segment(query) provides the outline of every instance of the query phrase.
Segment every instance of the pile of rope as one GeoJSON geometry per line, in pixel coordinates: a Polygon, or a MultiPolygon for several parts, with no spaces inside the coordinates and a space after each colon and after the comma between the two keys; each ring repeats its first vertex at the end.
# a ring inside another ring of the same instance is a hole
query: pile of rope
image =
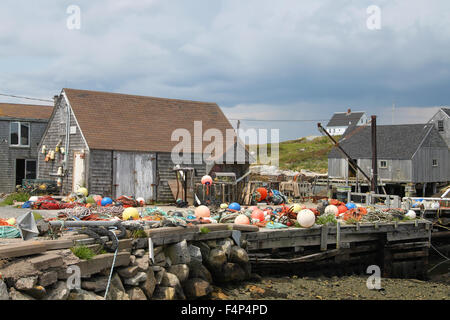
{"type": "Polygon", "coordinates": [[[10,238],[8,239],[16,238],[20,238],[21,236],[20,232],[16,227],[4,225],[0,226],[0,238],[10,238]]]}
{"type": "Polygon", "coordinates": [[[99,207],[97,207],[96,212],[97,213],[100,215],[108,216],[113,217],[120,217],[122,214],[124,210],[124,207],[120,205],[118,206],[99,207]]]}

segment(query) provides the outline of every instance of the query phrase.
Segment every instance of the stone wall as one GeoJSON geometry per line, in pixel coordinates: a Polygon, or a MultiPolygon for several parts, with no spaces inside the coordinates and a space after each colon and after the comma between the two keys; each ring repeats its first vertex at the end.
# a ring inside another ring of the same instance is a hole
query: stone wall
{"type": "MultiPolygon", "coordinates": [[[[213,290],[212,285],[249,279],[251,275],[251,268],[246,250],[237,246],[231,238],[205,241],[183,241],[173,244],[154,247],[154,261],[149,259],[148,238],[139,238],[134,240],[126,239],[120,241],[119,249],[106,300],[156,300],[195,299],[203,297],[209,297],[213,290]]],[[[103,300],[107,285],[114,253],[100,254],[89,260],[80,260],[68,249],[47,251],[46,253],[16,260],[0,266],[0,300],[103,300]],[[69,289],[71,273],[67,273],[67,268],[77,264],[81,273],[80,289],[69,289]]]]}

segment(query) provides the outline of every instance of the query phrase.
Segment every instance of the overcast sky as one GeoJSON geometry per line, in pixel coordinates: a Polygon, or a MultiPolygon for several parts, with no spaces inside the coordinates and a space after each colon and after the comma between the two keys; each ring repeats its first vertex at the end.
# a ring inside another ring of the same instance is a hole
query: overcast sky
{"type": "MultiPolygon", "coordinates": [[[[0,92],[49,99],[64,87],[216,102],[231,119],[297,119],[328,120],[335,111],[364,110],[379,117],[379,123],[392,124],[392,104],[396,105],[395,123],[424,123],[441,105],[450,105],[450,0],[354,0],[323,0],[307,1],[293,0],[263,1],[206,0],[178,1],[165,0],[63,1],[41,1],[1,0],[0,5],[0,92]],[[365,21],[371,16],[366,10],[371,4],[381,8],[381,30],[369,30],[365,21]],[[72,16],[66,10],[71,5],[78,5],[81,11],[81,29],[68,29],[66,20],[72,16]]],[[[317,121],[290,123],[244,122],[240,127],[279,128],[281,140],[319,134],[316,128],[317,121]]],[[[0,97],[0,101],[21,103],[26,101],[0,97]]]]}

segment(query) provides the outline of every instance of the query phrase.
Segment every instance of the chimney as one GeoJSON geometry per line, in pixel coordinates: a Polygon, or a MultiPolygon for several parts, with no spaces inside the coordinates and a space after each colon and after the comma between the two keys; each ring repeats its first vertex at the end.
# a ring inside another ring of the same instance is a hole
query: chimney
{"type": "Polygon", "coordinates": [[[59,96],[58,95],[54,95],[53,99],[54,101],[54,105],[56,106],[59,96]]]}
{"type": "Polygon", "coordinates": [[[351,114],[351,110],[352,109],[348,108],[347,113],[347,115],[350,115],[351,114]]]}

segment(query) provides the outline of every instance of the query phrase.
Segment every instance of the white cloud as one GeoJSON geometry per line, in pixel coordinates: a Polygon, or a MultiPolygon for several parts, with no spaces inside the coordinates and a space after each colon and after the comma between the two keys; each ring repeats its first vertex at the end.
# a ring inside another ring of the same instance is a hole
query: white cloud
{"type": "MultiPolygon", "coordinates": [[[[443,0],[420,1],[378,0],[345,1],[253,0],[244,1],[228,0],[167,1],[161,0],[75,1],[81,7],[81,30],[66,29],[67,8],[72,2],[44,0],[35,2],[5,0],[0,3],[0,85],[2,90],[17,94],[51,97],[65,87],[126,92],[130,93],[218,102],[225,111],[250,117],[259,113],[261,117],[295,117],[314,118],[353,106],[382,115],[386,112],[384,107],[394,101],[401,106],[430,106],[449,103],[450,59],[450,24],[450,2],[443,0]],[[366,8],[373,4],[381,6],[382,28],[378,32],[366,29],[366,8]]],[[[422,115],[420,108],[408,112],[422,115]]],[[[297,134],[293,126],[289,134],[297,134]]]]}

